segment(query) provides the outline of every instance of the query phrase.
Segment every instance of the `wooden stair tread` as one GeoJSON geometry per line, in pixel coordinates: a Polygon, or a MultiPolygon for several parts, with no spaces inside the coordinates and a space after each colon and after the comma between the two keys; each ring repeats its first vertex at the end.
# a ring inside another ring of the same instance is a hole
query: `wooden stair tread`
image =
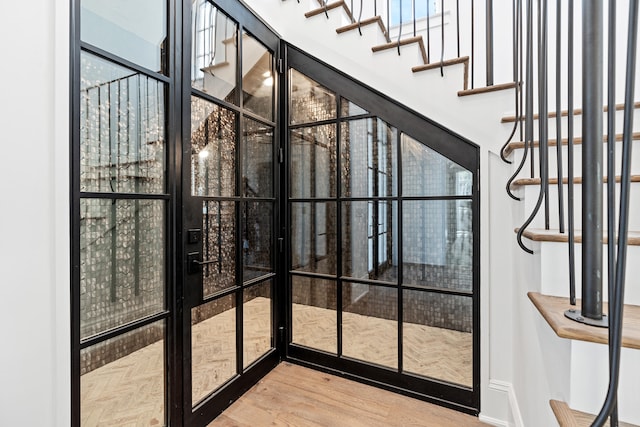
{"type": "Polygon", "coordinates": [[[512,82],[508,83],[500,84],[490,86],[482,87],[477,88],[458,91],[458,95],[459,97],[492,92],[516,88],[517,86],[517,82],[512,82]]]}
{"type": "MultiPolygon", "coordinates": [[[[576,306],[569,305],[569,298],[544,295],[537,292],[529,292],[527,295],[537,309],[549,325],[559,337],[569,339],[602,344],[608,344],[608,329],[591,326],[568,319],[564,314],[568,309],[581,307],[581,300],[576,300],[576,306]]],[[[640,349],[640,306],[625,304],[624,309],[622,346],[627,348],[640,349]]],[[[606,314],[608,310],[608,304],[603,302],[603,310],[606,314]]]]}
{"type": "MultiPolygon", "coordinates": [[[[541,178],[523,178],[515,180],[511,183],[512,187],[520,186],[535,185],[540,185],[541,181],[541,178]]],[[[640,175],[631,175],[631,182],[640,182],[640,175]]],[[[573,178],[574,184],[582,184],[582,176],[573,178]]],[[[549,178],[549,184],[558,185],[558,179],[556,178],[549,178]]],[[[621,176],[616,176],[614,180],[618,183],[621,182],[621,176]]],[[[564,177],[562,181],[564,185],[568,183],[568,178],[564,177]]],[[[608,182],[608,178],[606,175],[602,178],[604,183],[608,182]]]]}
{"type": "MultiPolygon", "coordinates": [[[[516,141],[508,144],[504,151],[504,155],[507,156],[511,154],[515,150],[524,148],[524,141],[516,141]]],[[[582,137],[574,137],[574,145],[581,145],[583,140],[582,137]]],[[[557,139],[549,139],[548,143],[549,147],[557,146],[557,139]]],[[[634,132],[632,135],[632,140],[640,140],[640,132],[634,132]]],[[[623,134],[615,134],[615,141],[620,142],[623,138],[623,134]]],[[[561,141],[561,145],[568,145],[568,138],[563,138],[561,141]]],[[[608,135],[603,135],[603,142],[606,143],[608,139],[608,135]]],[[[534,141],[534,147],[539,147],[539,141],[534,141]]]]}
{"type": "MultiPolygon", "coordinates": [[[[540,242],[551,242],[564,243],[568,242],[568,232],[561,233],[556,229],[544,230],[546,229],[537,229],[527,229],[523,232],[523,236],[530,240],[540,242]]],[[[640,232],[636,231],[628,231],[628,245],[633,246],[640,246],[640,232]]],[[[582,239],[581,230],[575,230],[575,243],[582,243],[582,239]]],[[[603,243],[608,243],[607,233],[604,231],[603,238],[603,243]]],[[[513,231],[518,232],[518,227],[513,231]]]]}
{"type": "Polygon", "coordinates": [[[318,8],[305,13],[305,17],[308,18],[323,14],[327,11],[342,7],[345,11],[352,22],[354,21],[352,14],[344,0],[340,0],[335,2],[329,3],[325,6],[322,6],[318,8]]]}
{"type": "Polygon", "coordinates": [[[424,64],[429,63],[423,40],[421,36],[417,36],[415,37],[410,37],[400,40],[399,42],[395,41],[381,45],[376,46],[372,47],[372,52],[380,52],[385,50],[394,49],[398,47],[398,43],[400,46],[404,46],[416,43],[418,45],[424,64]]]}
{"type": "MultiPolygon", "coordinates": [[[[501,119],[501,123],[512,123],[516,121],[516,115],[506,116],[501,119]]],[[[624,104],[615,104],[615,111],[620,111],[624,109],[624,104]]],[[[582,114],[582,108],[578,108],[573,111],[574,116],[582,114]]],[[[561,110],[561,117],[568,117],[568,110],[561,110]]],[[[548,118],[553,118],[557,117],[557,112],[551,112],[548,114],[548,118]]],[[[634,102],[634,108],[640,108],[640,102],[634,102]]],[[[608,106],[603,107],[603,112],[608,112],[608,106]]],[[[539,115],[534,113],[534,120],[539,119],[539,115]]],[[[519,120],[525,120],[525,116],[521,116],[519,120]]]]}
{"type": "Polygon", "coordinates": [[[439,62],[420,65],[412,67],[412,72],[415,73],[430,70],[439,69],[443,67],[461,64],[465,65],[464,66],[464,77],[463,88],[466,90],[468,86],[468,82],[469,56],[462,56],[464,57],[455,58],[439,62]]]}
{"type": "Polygon", "coordinates": [[[201,68],[201,71],[204,72],[209,72],[214,70],[217,69],[225,67],[229,65],[229,63],[228,61],[224,61],[216,64],[211,65],[201,68]]]}
{"type": "MultiPolygon", "coordinates": [[[[571,409],[566,402],[555,400],[550,400],[549,402],[560,427],[590,427],[596,415],[594,415],[571,409]]],[[[639,427],[635,425],[623,422],[619,422],[619,427],[639,427]]],[[[609,426],[608,421],[604,426],[609,426]]]]}
{"type": "Polygon", "coordinates": [[[375,17],[368,18],[361,21],[359,23],[357,22],[341,27],[337,28],[336,31],[339,34],[354,30],[365,26],[377,23],[385,38],[387,42],[391,42],[383,21],[381,16],[373,16],[375,17]]]}

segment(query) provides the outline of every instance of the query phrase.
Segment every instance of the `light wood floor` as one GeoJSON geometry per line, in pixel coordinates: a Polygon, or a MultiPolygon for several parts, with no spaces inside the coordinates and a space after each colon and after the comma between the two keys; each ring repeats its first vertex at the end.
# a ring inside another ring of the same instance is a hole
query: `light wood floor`
{"type": "Polygon", "coordinates": [[[209,427],[261,427],[270,426],[293,427],[464,427],[487,426],[474,417],[414,399],[331,375],[287,363],[282,363],[218,417],[209,427]]]}

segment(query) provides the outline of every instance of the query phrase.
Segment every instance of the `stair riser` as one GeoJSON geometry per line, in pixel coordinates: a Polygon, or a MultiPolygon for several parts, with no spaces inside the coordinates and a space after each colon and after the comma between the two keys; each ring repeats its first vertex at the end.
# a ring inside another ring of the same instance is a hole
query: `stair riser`
{"type": "MultiPolygon", "coordinates": [[[[640,183],[632,182],[630,189],[630,203],[629,228],[632,230],[640,230],[640,183]]],[[[539,186],[535,185],[526,185],[524,189],[520,189],[516,194],[524,198],[524,210],[525,214],[532,212],[538,198],[539,190],[539,186]]],[[[558,189],[557,185],[553,184],[549,186],[550,228],[555,229],[559,229],[558,196],[558,189]]],[[[575,229],[582,229],[582,186],[578,184],[574,184],[574,193],[575,229]]],[[[544,228],[544,204],[529,228],[544,228]]],[[[563,184],[564,198],[565,227],[567,223],[568,199],[568,184],[563,184]]],[[[604,229],[607,229],[606,218],[606,188],[603,184],[604,212],[604,229]]],[[[618,218],[619,194],[620,184],[616,183],[616,218],[618,218]]]]}

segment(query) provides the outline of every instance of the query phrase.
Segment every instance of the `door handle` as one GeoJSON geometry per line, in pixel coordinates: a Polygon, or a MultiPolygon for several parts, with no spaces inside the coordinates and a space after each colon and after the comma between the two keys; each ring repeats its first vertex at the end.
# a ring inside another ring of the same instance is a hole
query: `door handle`
{"type": "Polygon", "coordinates": [[[192,252],[187,254],[187,270],[189,274],[195,274],[201,272],[201,266],[220,262],[216,259],[208,260],[200,260],[200,252],[192,252]]]}

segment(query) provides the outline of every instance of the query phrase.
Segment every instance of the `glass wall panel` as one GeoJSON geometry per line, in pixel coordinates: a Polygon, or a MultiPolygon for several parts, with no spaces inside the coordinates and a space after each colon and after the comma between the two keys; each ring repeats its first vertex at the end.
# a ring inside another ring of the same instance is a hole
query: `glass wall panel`
{"type": "Polygon", "coordinates": [[[296,276],[292,276],[292,343],[333,353],[337,353],[337,289],[334,281],[296,276]]]}
{"type": "Polygon", "coordinates": [[[273,71],[273,58],[271,53],[258,41],[247,33],[243,33],[242,46],[242,69],[243,107],[256,114],[269,120],[273,120],[274,69],[273,71]]]}
{"type": "Polygon", "coordinates": [[[342,325],[343,355],[371,363],[393,368],[397,368],[398,364],[398,300],[398,289],[344,282],[343,286],[342,301],[343,306],[342,325]]]}
{"type": "Polygon", "coordinates": [[[235,293],[197,307],[191,310],[191,332],[192,370],[191,374],[192,380],[192,402],[193,406],[217,389],[230,379],[236,375],[236,305],[235,293]]]}
{"type": "Polygon", "coordinates": [[[109,52],[156,72],[165,72],[167,52],[167,0],[139,0],[135,1],[125,0],[81,0],[81,40],[109,52]]]}
{"type": "Polygon", "coordinates": [[[397,196],[397,130],[379,119],[375,118],[345,121],[341,125],[341,165],[342,197],[384,197],[397,196]]]}
{"type": "Polygon", "coordinates": [[[236,195],[235,175],[236,171],[236,114],[229,110],[192,95],[191,110],[191,136],[192,196],[213,196],[228,197],[236,195]]]}
{"type": "Polygon", "coordinates": [[[243,367],[245,368],[273,348],[274,346],[272,334],[272,297],[271,293],[272,285],[272,281],[267,281],[243,290],[243,367]]]}
{"type": "Polygon", "coordinates": [[[299,202],[291,204],[291,249],[292,269],[294,270],[335,275],[337,271],[336,266],[336,253],[337,249],[336,240],[336,203],[330,202],[304,203],[299,202]]]}
{"type": "Polygon", "coordinates": [[[243,184],[242,193],[244,197],[273,197],[273,147],[274,129],[270,127],[245,117],[243,123],[244,127],[243,132],[244,142],[242,150],[242,169],[243,173],[242,180],[243,184]]]}
{"type": "Polygon", "coordinates": [[[80,122],[80,191],[87,192],[165,193],[165,84],[84,52],[81,55],[80,122]]]}
{"type": "Polygon", "coordinates": [[[337,165],[336,144],[336,125],[322,125],[291,130],[290,141],[290,197],[295,198],[327,198],[336,196],[336,169],[337,165]]]}
{"type": "Polygon", "coordinates": [[[296,124],[309,123],[332,119],[336,118],[336,99],[335,94],[315,81],[294,69],[290,69],[290,88],[289,92],[290,100],[290,107],[289,111],[290,119],[290,124],[296,124]]]}
{"type": "Polygon", "coordinates": [[[341,117],[349,117],[353,116],[369,114],[365,109],[354,103],[345,98],[341,98],[341,117]]]}
{"type": "Polygon", "coordinates": [[[273,223],[273,202],[246,202],[243,204],[242,217],[243,273],[243,281],[247,281],[261,276],[273,272],[273,235],[272,231],[273,223]]]}
{"type": "Polygon", "coordinates": [[[403,298],[403,370],[407,372],[454,383],[469,387],[473,386],[473,338],[472,297],[404,290],[403,298]]]}
{"type": "Polygon", "coordinates": [[[236,89],[237,85],[236,69],[237,65],[237,24],[207,0],[192,0],[192,66],[191,73],[192,87],[219,99],[235,104],[239,102],[236,89]]]}
{"type": "Polygon", "coordinates": [[[82,339],[162,311],[165,306],[165,202],[161,200],[130,200],[80,199],[80,334],[82,339]]]}
{"type": "Polygon", "coordinates": [[[444,288],[466,291],[471,291],[473,284],[473,240],[472,223],[473,213],[471,200],[429,200],[427,201],[404,201],[403,206],[403,280],[405,284],[444,288]]]}
{"type": "Polygon", "coordinates": [[[205,298],[225,289],[236,285],[235,277],[236,243],[235,207],[236,202],[204,201],[203,206],[203,261],[213,261],[202,266],[203,274],[203,294],[205,298]]]}
{"type": "Polygon", "coordinates": [[[368,201],[343,202],[342,215],[342,249],[343,275],[355,278],[396,282],[398,275],[398,258],[397,225],[397,202],[372,200],[368,201]]]}
{"type": "Polygon", "coordinates": [[[405,134],[402,134],[402,172],[403,176],[402,189],[404,196],[445,196],[462,195],[471,196],[473,186],[473,177],[471,172],[421,143],[405,134]]]}
{"type": "Polygon", "coordinates": [[[165,321],[159,321],[84,349],[80,351],[81,423],[83,427],[126,425],[139,425],[160,426],[165,425],[165,353],[164,349],[165,321]]]}

